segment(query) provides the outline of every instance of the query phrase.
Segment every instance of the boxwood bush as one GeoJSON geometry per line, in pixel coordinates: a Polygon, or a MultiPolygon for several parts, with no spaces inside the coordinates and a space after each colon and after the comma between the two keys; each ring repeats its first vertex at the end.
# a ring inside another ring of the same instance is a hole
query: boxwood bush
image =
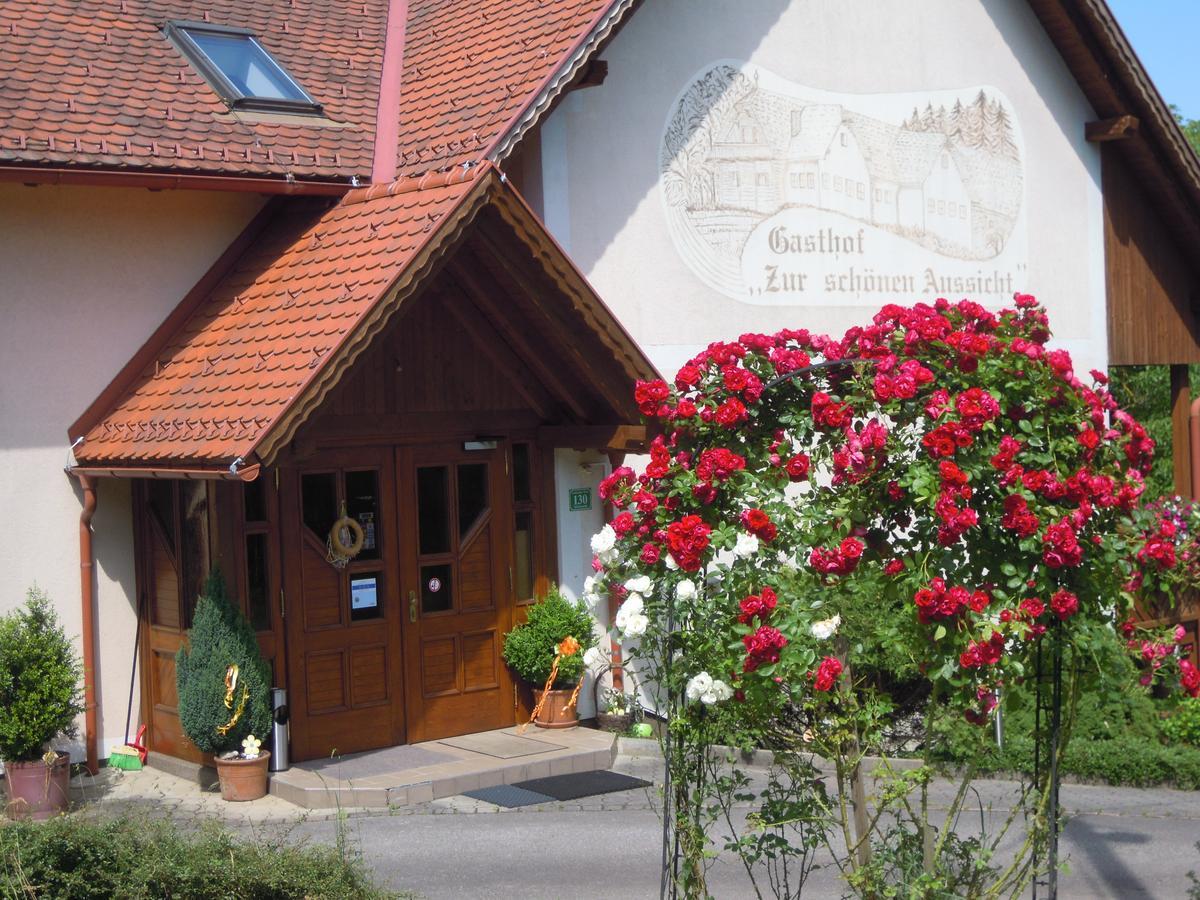
{"type": "Polygon", "coordinates": [[[555,686],[560,688],[577,684],[583,673],[583,652],[596,645],[593,619],[582,602],[571,603],[555,588],[543,599],[529,609],[527,621],[517,626],[506,635],[503,651],[504,659],[520,678],[540,688],[549,676],[555,655],[555,646],[568,636],[574,637],[581,644],[579,652],[560,661],[555,686]]]}
{"type": "Polygon", "coordinates": [[[39,758],[50,741],[60,734],[71,737],[75,732],[75,719],[83,710],[80,693],[81,666],[73,646],[60,626],[51,602],[42,591],[35,587],[27,591],[26,605],[0,617],[0,759],[11,761],[30,761],[39,758]]]}
{"type": "Polygon", "coordinates": [[[333,848],[318,845],[297,847],[278,842],[242,842],[213,822],[192,834],[183,834],[166,820],[118,819],[99,823],[61,817],[43,823],[15,823],[0,827],[0,900],[27,900],[34,897],[61,900],[160,900],[276,900],[379,900],[398,896],[373,886],[359,858],[341,855],[333,848]]]}

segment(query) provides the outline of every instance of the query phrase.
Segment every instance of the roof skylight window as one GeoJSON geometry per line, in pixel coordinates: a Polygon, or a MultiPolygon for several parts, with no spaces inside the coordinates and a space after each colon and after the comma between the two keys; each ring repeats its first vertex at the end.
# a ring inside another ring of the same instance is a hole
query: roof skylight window
{"type": "Polygon", "coordinates": [[[189,59],[205,79],[233,108],[305,113],[320,112],[320,106],[261,44],[250,30],[195,22],[172,22],[167,27],[166,34],[189,59]]]}

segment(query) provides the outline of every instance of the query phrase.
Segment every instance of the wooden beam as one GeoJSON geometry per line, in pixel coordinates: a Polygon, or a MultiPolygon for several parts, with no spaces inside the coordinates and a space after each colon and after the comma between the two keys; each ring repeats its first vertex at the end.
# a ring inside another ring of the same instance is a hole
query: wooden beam
{"type": "MultiPolygon", "coordinates": [[[[443,294],[441,307],[450,313],[479,349],[512,384],[515,389],[543,419],[553,419],[543,397],[538,396],[532,388],[533,379],[517,357],[507,347],[496,340],[494,335],[486,334],[475,316],[460,309],[459,298],[443,294]]],[[[463,297],[463,302],[470,302],[463,297]]]]}
{"type": "Polygon", "coordinates": [[[448,275],[480,312],[513,349],[517,356],[523,359],[534,370],[545,385],[556,395],[578,420],[586,421],[590,418],[569,384],[565,384],[544,359],[544,354],[538,351],[512,323],[509,316],[500,309],[476,275],[455,259],[448,268],[448,275]]]}
{"type": "MultiPolygon", "coordinates": [[[[531,310],[548,325],[568,354],[573,357],[581,373],[585,373],[590,383],[609,405],[611,410],[618,413],[632,405],[632,397],[623,395],[614,390],[607,376],[611,373],[612,357],[606,353],[603,361],[584,353],[578,339],[580,321],[570,322],[559,304],[541,302],[537,299],[547,293],[545,285],[539,285],[537,274],[529,272],[531,267],[540,265],[526,245],[520,245],[528,259],[523,260],[499,245],[494,237],[481,228],[477,233],[480,240],[488,251],[488,256],[515,284],[526,308],[531,310]],[[611,366],[605,366],[601,362],[608,362],[611,366]]],[[[550,280],[542,270],[542,278],[550,280]]]]}
{"type": "Polygon", "coordinates": [[[1189,426],[1190,414],[1190,400],[1189,367],[1185,365],[1170,365],[1170,381],[1172,420],[1172,449],[1175,493],[1179,496],[1187,498],[1192,496],[1191,472],[1191,446],[1189,426]]]}
{"type": "Polygon", "coordinates": [[[536,437],[538,443],[545,446],[583,450],[603,449],[622,453],[643,451],[648,441],[648,428],[643,425],[610,425],[608,426],[542,426],[537,430],[536,437]]]}
{"type": "Polygon", "coordinates": [[[1114,117],[1085,123],[1085,137],[1088,142],[1105,142],[1125,139],[1136,135],[1139,130],[1139,120],[1131,115],[1122,115],[1114,117]]]}

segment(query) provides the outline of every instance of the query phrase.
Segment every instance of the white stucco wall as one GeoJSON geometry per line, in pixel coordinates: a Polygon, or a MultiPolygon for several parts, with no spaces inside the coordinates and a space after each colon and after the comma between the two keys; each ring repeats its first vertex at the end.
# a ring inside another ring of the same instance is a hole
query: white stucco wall
{"type": "MultiPolygon", "coordinates": [[[[1105,364],[1104,272],[1098,150],[1084,141],[1084,123],[1094,115],[1027,4],[1010,0],[862,0],[850,6],[836,0],[657,0],[640,8],[604,53],[610,69],[604,85],[576,92],[550,115],[543,129],[542,162],[547,184],[567,184],[565,211],[560,197],[547,223],[556,234],[568,238],[572,257],[666,375],[709,341],[797,326],[837,334],[867,318],[885,302],[936,298],[919,288],[902,296],[821,294],[822,279],[810,279],[804,296],[746,303],[713,289],[684,258],[670,233],[661,186],[663,136],[681,93],[696,76],[720,60],[744,61],[771,90],[790,90],[814,103],[832,103],[897,124],[896,111],[930,98],[936,108],[981,87],[1004,100],[1021,145],[1022,189],[1019,223],[1004,253],[995,259],[961,261],[928,253],[890,234],[867,231],[867,257],[822,260],[828,270],[856,263],[880,271],[930,265],[947,272],[1001,269],[1012,276],[1012,289],[1036,294],[1048,307],[1058,343],[1073,351],[1079,372],[1105,364]]],[[[973,297],[996,307],[1003,296],[973,297]]],[[[792,257],[786,261],[801,267],[814,261],[792,257]]]]}
{"type": "MultiPolygon", "coordinates": [[[[561,449],[555,452],[555,483],[556,517],[558,525],[558,568],[560,588],[564,596],[574,600],[582,598],[584,578],[592,574],[590,539],[605,523],[604,509],[598,494],[599,483],[610,472],[609,464],[604,454],[561,449]],[[590,489],[591,509],[573,511],[570,506],[570,491],[581,489],[590,489]]],[[[578,708],[581,716],[587,718],[595,713],[594,683],[588,678],[580,695],[578,708]]],[[[607,625],[608,619],[607,603],[602,601],[592,610],[598,622],[607,625]]],[[[600,646],[606,649],[609,641],[607,636],[601,638],[600,646]]]]}
{"type": "MultiPolygon", "coordinates": [[[[78,524],[82,498],[76,481],[63,473],[68,457],[67,428],[105,386],[261,207],[259,195],[0,184],[0,517],[9,538],[0,542],[0,612],[20,604],[27,588],[35,582],[53,598],[66,631],[77,640],[81,630],[78,524]]],[[[123,741],[136,627],[132,532],[129,483],[102,478],[93,523],[97,569],[99,649],[97,660],[101,754],[123,741]]],[[[136,729],[138,702],[135,685],[134,712],[136,729]]]]}

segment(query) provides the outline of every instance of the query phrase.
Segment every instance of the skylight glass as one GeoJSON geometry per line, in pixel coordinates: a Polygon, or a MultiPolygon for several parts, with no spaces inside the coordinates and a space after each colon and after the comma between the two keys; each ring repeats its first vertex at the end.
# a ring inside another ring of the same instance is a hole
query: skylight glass
{"type": "Polygon", "coordinates": [[[307,112],[320,109],[315,102],[257,40],[253,34],[243,29],[197,23],[177,22],[168,26],[168,35],[191,60],[203,76],[235,107],[307,112]]]}

